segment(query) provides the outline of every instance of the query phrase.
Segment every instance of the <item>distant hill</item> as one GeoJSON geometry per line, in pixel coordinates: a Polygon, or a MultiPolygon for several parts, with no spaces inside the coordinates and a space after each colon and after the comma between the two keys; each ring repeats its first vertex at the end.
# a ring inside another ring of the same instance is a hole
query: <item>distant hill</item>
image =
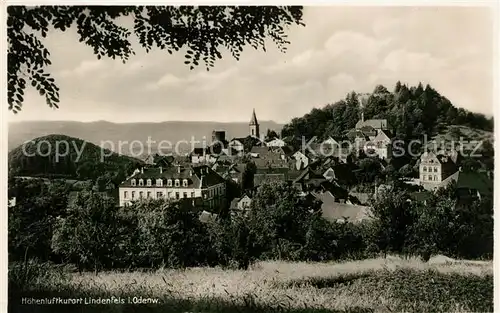
{"type": "MultiPolygon", "coordinates": [[[[105,121],[91,122],[57,121],[29,121],[9,123],[8,145],[10,150],[26,141],[34,138],[51,134],[62,134],[82,139],[105,148],[113,148],[110,144],[101,144],[105,142],[113,142],[115,147],[112,151],[130,155],[130,143],[137,140],[145,144],[149,137],[157,143],[151,145],[154,149],[159,141],[167,140],[174,144],[182,140],[191,141],[191,137],[202,142],[204,136],[210,143],[212,131],[216,129],[226,131],[226,139],[247,136],[249,131],[248,123],[237,123],[199,122],[185,121],[174,121],[155,123],[113,123],[105,121]],[[123,144],[121,151],[118,150],[118,144],[121,140],[123,144]]],[[[265,135],[268,128],[277,131],[281,130],[282,125],[271,121],[260,121],[260,132],[265,135]]],[[[140,145],[132,144],[132,150],[136,150],[140,145]]],[[[187,147],[186,143],[182,144],[182,148],[187,147]]]]}
{"type": "Polygon", "coordinates": [[[78,138],[62,135],[49,135],[36,138],[32,141],[24,145],[19,146],[9,152],[8,157],[9,175],[16,176],[37,176],[58,178],[85,179],[95,179],[107,172],[111,180],[118,182],[122,180],[139,165],[143,163],[142,161],[128,156],[119,155],[108,150],[99,147],[91,143],[78,138]]]}

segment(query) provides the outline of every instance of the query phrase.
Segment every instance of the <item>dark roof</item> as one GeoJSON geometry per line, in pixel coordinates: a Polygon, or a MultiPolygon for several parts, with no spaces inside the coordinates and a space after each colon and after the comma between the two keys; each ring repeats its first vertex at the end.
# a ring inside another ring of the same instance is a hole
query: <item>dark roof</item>
{"type": "MultiPolygon", "coordinates": [[[[208,166],[204,165],[199,166],[189,166],[185,167],[181,166],[173,166],[165,169],[157,168],[150,168],[144,169],[142,173],[138,173],[123,182],[120,186],[125,187],[135,187],[131,185],[131,180],[135,179],[137,180],[144,179],[144,186],[139,186],[142,187],[146,187],[146,180],[149,179],[153,180],[151,185],[155,186],[155,180],[158,179],[181,179],[179,180],[188,179],[188,187],[193,188],[202,188],[219,184],[225,182],[223,178],[208,166]]],[[[166,182],[162,183],[165,187],[166,182]]],[[[137,182],[136,187],[139,187],[137,182]]]]}
{"type": "Polygon", "coordinates": [[[493,195],[493,182],[485,173],[474,171],[476,172],[464,171],[459,171],[456,180],[456,189],[469,189],[476,190],[482,195],[493,195]]]}
{"type": "Polygon", "coordinates": [[[302,172],[293,182],[295,183],[308,181],[313,180],[325,180],[326,182],[326,178],[321,174],[316,171],[315,171],[308,167],[304,170],[302,172]]]}
{"type": "Polygon", "coordinates": [[[359,129],[363,127],[364,126],[370,126],[376,129],[383,129],[387,128],[387,120],[385,119],[368,119],[370,120],[361,121],[361,120],[356,123],[356,128],[359,129]]]}

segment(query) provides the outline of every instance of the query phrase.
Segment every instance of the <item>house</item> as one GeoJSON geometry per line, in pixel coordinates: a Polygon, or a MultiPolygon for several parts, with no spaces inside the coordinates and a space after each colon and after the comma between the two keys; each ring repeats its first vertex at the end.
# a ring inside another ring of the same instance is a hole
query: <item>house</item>
{"type": "Polygon", "coordinates": [[[365,126],[369,126],[378,131],[379,130],[387,130],[389,127],[386,119],[374,119],[364,120],[363,116],[362,114],[362,118],[356,124],[355,128],[356,130],[360,130],[365,126]]]}
{"type": "Polygon", "coordinates": [[[242,211],[248,211],[250,208],[252,201],[251,197],[249,197],[246,193],[243,197],[237,198],[236,198],[231,201],[230,210],[237,211],[235,210],[242,211]]]}
{"type": "Polygon", "coordinates": [[[355,181],[355,177],[354,172],[355,168],[348,164],[342,163],[338,163],[328,167],[324,170],[323,175],[328,181],[332,182],[336,182],[341,185],[350,185],[355,181]]]}
{"type": "Polygon", "coordinates": [[[279,138],[274,138],[274,139],[267,141],[266,144],[268,147],[284,147],[286,145],[285,141],[279,138]]]}
{"type": "Polygon", "coordinates": [[[292,156],[292,157],[295,161],[295,169],[297,170],[301,170],[307,168],[311,160],[310,159],[304,152],[300,151],[296,151],[292,156]]]}
{"type": "Polygon", "coordinates": [[[330,136],[322,142],[322,144],[327,145],[336,146],[340,146],[340,143],[336,140],[330,136]]]}
{"type": "Polygon", "coordinates": [[[204,204],[211,208],[220,205],[223,201],[226,191],[226,183],[223,178],[209,167],[205,165],[195,166],[190,165],[185,167],[177,163],[176,165],[168,168],[143,168],[137,173],[120,184],[119,189],[119,202],[120,206],[125,206],[132,202],[144,199],[157,199],[161,198],[172,199],[202,199],[204,204]]]}
{"type": "Polygon", "coordinates": [[[203,163],[207,161],[207,157],[208,153],[207,154],[207,149],[203,147],[195,147],[191,153],[189,155],[191,162],[192,163],[194,164],[203,163]]]}
{"type": "Polygon", "coordinates": [[[331,192],[327,191],[328,192],[321,192],[313,193],[316,197],[316,198],[322,202],[321,205],[322,216],[326,219],[332,222],[347,222],[356,223],[360,222],[364,220],[370,219],[369,207],[365,206],[350,204],[337,201],[335,197],[331,192]]]}
{"type": "Polygon", "coordinates": [[[442,182],[438,187],[445,187],[449,184],[453,182],[456,184],[457,194],[457,198],[471,198],[480,199],[484,197],[492,198],[494,193],[493,184],[493,180],[489,177],[484,172],[476,171],[473,172],[469,171],[465,171],[459,170],[451,175],[442,182]]]}
{"type": "Polygon", "coordinates": [[[293,181],[293,185],[298,189],[302,191],[305,191],[316,188],[322,183],[327,181],[327,179],[320,173],[316,171],[315,171],[308,167],[293,181]]]}
{"type": "Polygon", "coordinates": [[[214,213],[212,213],[204,210],[200,213],[199,220],[203,223],[207,223],[214,222],[217,218],[218,215],[214,213]]]}
{"type": "Polygon", "coordinates": [[[423,153],[420,158],[419,171],[420,183],[425,189],[430,190],[438,188],[441,183],[448,177],[457,171],[457,167],[453,160],[454,158],[447,155],[446,154],[431,152],[428,151],[423,153]]]}
{"type": "Polygon", "coordinates": [[[392,155],[392,141],[389,132],[386,130],[380,130],[376,136],[368,142],[365,146],[365,153],[370,156],[370,155],[374,154],[383,160],[389,159],[392,155]]]}
{"type": "Polygon", "coordinates": [[[236,164],[224,165],[214,164],[214,166],[212,166],[212,169],[217,172],[220,176],[227,180],[229,180],[233,181],[238,184],[242,182],[242,180],[244,169],[244,164],[236,164]]]}
{"type": "Polygon", "coordinates": [[[266,183],[277,182],[288,182],[288,168],[279,168],[257,168],[255,175],[254,173],[254,178],[253,182],[255,188],[266,183]]]}
{"type": "Polygon", "coordinates": [[[251,150],[251,148],[257,146],[257,147],[261,147],[266,146],[265,143],[258,138],[256,137],[249,136],[245,137],[233,138],[228,144],[228,148],[230,148],[235,152],[236,152],[238,156],[243,156],[245,152],[247,152],[251,150]]]}

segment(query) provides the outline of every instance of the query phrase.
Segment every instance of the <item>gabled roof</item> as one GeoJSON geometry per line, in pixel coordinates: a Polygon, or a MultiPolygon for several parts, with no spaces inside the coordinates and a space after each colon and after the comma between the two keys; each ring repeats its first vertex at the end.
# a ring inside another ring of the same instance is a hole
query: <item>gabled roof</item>
{"type": "Polygon", "coordinates": [[[326,179],[322,174],[312,170],[313,169],[309,168],[309,167],[302,171],[302,173],[292,182],[297,183],[312,180],[318,180],[325,181],[326,179]]]}
{"type": "Polygon", "coordinates": [[[444,186],[452,181],[456,181],[456,189],[469,189],[476,190],[482,195],[488,196],[493,194],[493,182],[485,173],[474,171],[476,172],[464,171],[458,171],[443,181],[441,185],[444,186]]]}

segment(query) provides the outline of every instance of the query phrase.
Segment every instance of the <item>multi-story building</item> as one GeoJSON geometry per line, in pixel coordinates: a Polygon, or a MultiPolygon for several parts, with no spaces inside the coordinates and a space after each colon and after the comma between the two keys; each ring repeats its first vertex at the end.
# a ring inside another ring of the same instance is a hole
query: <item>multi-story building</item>
{"type": "Polygon", "coordinates": [[[119,187],[119,202],[120,206],[125,206],[134,201],[138,201],[146,199],[155,199],[164,198],[173,200],[191,198],[194,200],[201,200],[203,205],[211,208],[221,205],[225,198],[226,188],[225,180],[218,174],[209,167],[205,165],[197,166],[183,166],[178,164],[167,168],[158,167],[150,168],[143,168],[123,182],[119,187]]]}
{"type": "Polygon", "coordinates": [[[440,186],[443,181],[448,177],[457,171],[457,166],[454,160],[455,160],[454,155],[448,155],[440,153],[430,152],[424,152],[420,158],[419,172],[420,178],[420,183],[427,189],[434,189],[434,187],[440,186]]]}

